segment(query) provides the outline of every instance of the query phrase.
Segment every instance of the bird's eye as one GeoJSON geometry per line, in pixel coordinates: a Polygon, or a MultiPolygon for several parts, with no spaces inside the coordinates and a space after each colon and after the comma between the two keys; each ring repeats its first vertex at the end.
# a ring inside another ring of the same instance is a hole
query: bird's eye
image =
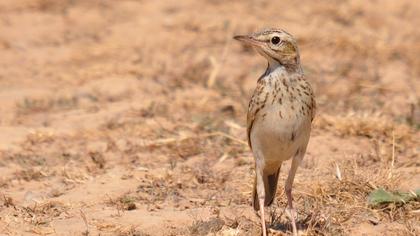
{"type": "Polygon", "coordinates": [[[275,36],[271,38],[271,43],[275,45],[276,45],[280,42],[280,38],[277,36],[275,36]]]}

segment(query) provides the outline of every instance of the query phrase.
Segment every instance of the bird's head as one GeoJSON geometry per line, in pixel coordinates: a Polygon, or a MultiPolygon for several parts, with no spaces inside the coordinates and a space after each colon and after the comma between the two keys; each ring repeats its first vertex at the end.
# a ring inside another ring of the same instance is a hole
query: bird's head
{"type": "Polygon", "coordinates": [[[277,64],[287,67],[293,67],[300,68],[299,62],[300,64],[299,53],[297,43],[293,36],[283,30],[279,29],[269,29],[246,35],[240,35],[234,36],[234,40],[235,39],[253,47],[263,56],[267,59],[270,65],[277,64]]]}

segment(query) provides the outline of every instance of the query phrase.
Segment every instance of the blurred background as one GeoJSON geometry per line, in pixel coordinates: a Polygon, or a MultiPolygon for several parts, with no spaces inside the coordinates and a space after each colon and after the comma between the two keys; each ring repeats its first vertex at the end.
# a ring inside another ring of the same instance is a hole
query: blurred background
{"type": "MultiPolygon", "coordinates": [[[[397,1],[387,0],[259,1],[185,0],[179,1],[113,0],[0,0],[0,235],[259,235],[261,228],[250,204],[253,179],[253,159],[246,142],[246,117],[247,105],[258,78],[265,70],[266,61],[251,49],[231,40],[235,34],[245,34],[268,27],[279,27],[294,35],[298,41],[305,74],[316,91],[318,110],[307,154],[295,180],[294,197],[299,215],[299,229],[303,235],[420,235],[420,203],[411,197],[402,202],[373,204],[369,197],[374,190],[413,192],[420,188],[419,132],[420,44],[420,2],[407,0],[397,1]]],[[[277,235],[290,235],[291,228],[284,214],[286,200],[282,190],[288,165],[281,170],[276,206],[269,216],[270,233],[277,235]]]]}

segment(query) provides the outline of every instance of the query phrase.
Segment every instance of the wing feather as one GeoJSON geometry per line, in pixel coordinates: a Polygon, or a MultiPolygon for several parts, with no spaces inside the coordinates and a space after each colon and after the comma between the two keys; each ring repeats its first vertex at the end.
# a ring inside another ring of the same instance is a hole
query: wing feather
{"type": "Polygon", "coordinates": [[[264,97],[263,94],[265,85],[265,81],[262,79],[260,79],[257,84],[257,86],[253,94],[248,107],[247,120],[247,130],[248,144],[252,151],[251,137],[250,137],[253,125],[259,114],[260,110],[264,108],[266,100],[267,100],[267,93],[264,97]]]}

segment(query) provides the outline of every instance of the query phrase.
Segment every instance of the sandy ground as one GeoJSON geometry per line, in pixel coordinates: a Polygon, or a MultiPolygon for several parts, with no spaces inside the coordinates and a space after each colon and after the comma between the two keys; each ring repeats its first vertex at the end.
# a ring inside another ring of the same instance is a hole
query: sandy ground
{"type": "MultiPolygon", "coordinates": [[[[391,190],[414,190],[420,187],[419,133],[420,61],[420,1],[361,1],[223,1],[219,0],[147,1],[27,0],[13,1],[1,0],[0,7],[0,235],[260,235],[261,228],[250,204],[253,176],[253,160],[246,143],[245,120],[248,101],[258,78],[265,68],[265,61],[249,48],[241,46],[232,40],[233,35],[272,26],[284,28],[298,38],[305,74],[317,92],[318,111],[307,154],[295,180],[294,197],[299,216],[300,235],[420,235],[420,202],[372,208],[367,205],[367,195],[374,189],[381,187],[391,190]],[[342,179],[336,178],[338,168],[342,179]]],[[[269,226],[271,235],[290,235],[291,227],[284,213],[286,201],[282,189],[287,173],[287,164],[281,171],[277,199],[270,212],[269,226]]]]}

